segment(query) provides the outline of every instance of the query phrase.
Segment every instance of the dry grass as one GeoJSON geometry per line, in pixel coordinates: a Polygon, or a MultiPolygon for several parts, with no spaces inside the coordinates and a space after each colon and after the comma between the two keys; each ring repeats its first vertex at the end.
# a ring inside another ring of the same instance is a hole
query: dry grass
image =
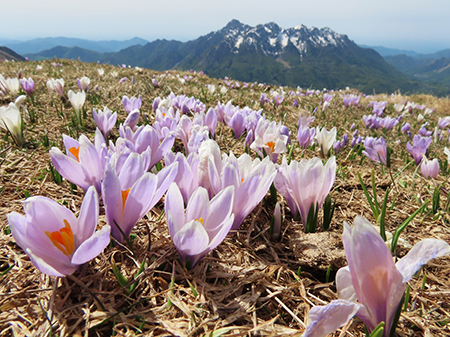
{"type": "MultiPolygon", "coordinates": [[[[447,197],[448,190],[447,173],[442,173],[436,181],[425,181],[412,165],[397,176],[393,185],[389,174],[366,159],[347,148],[337,156],[338,174],[331,196],[336,200],[336,209],[330,232],[303,234],[301,224],[293,220],[286,205],[281,242],[271,240],[268,229],[273,206],[262,204],[247,218],[239,231],[228,236],[224,242],[190,271],[182,268],[170,239],[160,203],[134,228],[134,255],[125,247],[109,247],[99,256],[70,278],[56,279],[40,274],[14,240],[7,229],[6,216],[11,211],[22,212],[22,203],[27,195],[41,195],[60,201],[74,211],[79,210],[83,194],[80,188],[73,194],[69,183],[55,184],[49,171],[49,153],[43,143],[44,135],[48,135],[50,145],[62,147],[62,132],[77,137],[77,132],[71,125],[71,107],[54,94],[49,94],[45,85],[46,79],[63,77],[66,81],[65,90],[77,90],[76,79],[84,75],[91,77],[91,85],[99,88],[89,94],[86,103],[87,111],[105,106],[119,113],[120,122],[126,118],[121,103],[122,95],[141,95],[143,99],[142,111],[150,124],[155,120],[150,106],[155,96],[165,97],[171,92],[200,98],[208,107],[233,99],[233,104],[258,109],[261,90],[270,91],[259,87],[229,90],[226,94],[205,95],[205,84],[223,84],[223,82],[197,73],[168,72],[169,74],[192,76],[193,80],[183,85],[170,75],[159,81],[161,86],[155,89],[150,83],[152,75],[162,74],[147,70],[126,69],[102,65],[106,73],[101,79],[96,70],[100,65],[58,60],[64,65],[56,68],[49,61],[41,62],[44,70],[36,71],[36,63],[0,63],[0,72],[9,77],[21,71],[23,76],[31,76],[36,82],[35,105],[27,103],[28,109],[36,114],[38,121],[33,123],[25,116],[27,148],[19,149],[6,137],[0,141],[0,335],[29,336],[135,336],[208,336],[215,330],[214,336],[300,336],[307,324],[308,311],[314,305],[323,305],[336,298],[336,291],[333,281],[336,270],[346,264],[341,239],[343,221],[351,222],[358,213],[375,222],[357,177],[357,171],[369,186],[371,170],[375,169],[378,200],[382,200],[386,187],[391,187],[386,222],[387,230],[392,231],[420,206],[419,202],[431,197],[435,184],[443,184],[439,214],[433,215],[426,212],[416,217],[404,231],[397,255],[404,256],[408,246],[429,237],[450,241],[450,232],[447,197]],[[114,262],[129,281],[133,280],[143,260],[146,270],[137,278],[138,284],[131,293],[120,287],[111,269],[114,262]],[[125,76],[136,81],[119,84],[119,79],[125,76]],[[326,283],[326,272],[331,265],[330,282],[326,283]],[[119,72],[116,79],[110,75],[111,71],[119,72]]],[[[410,283],[411,293],[407,311],[400,318],[398,334],[402,336],[437,336],[450,335],[450,258],[443,258],[430,262],[410,283]]],[[[329,110],[323,113],[318,109],[314,125],[337,126],[340,137],[347,132],[351,138],[350,124],[355,123],[364,136],[374,132],[364,129],[361,117],[371,111],[366,108],[344,108],[340,97],[335,97],[329,110]]],[[[391,102],[412,101],[436,108],[436,112],[426,118],[433,127],[440,116],[450,115],[450,100],[421,95],[411,97],[380,95],[373,100],[389,100],[389,114],[394,115],[391,102]]],[[[292,107],[293,98],[286,95],[285,104],[277,108],[265,105],[265,115],[278,120],[282,118],[291,131],[294,143],[299,109],[292,107]]],[[[392,174],[399,172],[410,159],[409,154],[400,155],[408,139],[395,128],[385,136],[394,150],[392,174]]],[[[242,153],[242,141],[234,142],[226,125],[218,126],[217,140],[224,152],[242,153]]],[[[351,324],[336,332],[334,336],[362,336],[363,324],[356,318],[351,324]]],[[[317,96],[298,97],[301,108],[311,111],[318,106],[321,98],[317,96]]],[[[430,146],[430,156],[447,161],[442,151],[447,142],[446,135],[443,141],[430,146]]],[[[317,157],[318,151],[300,150],[296,147],[294,153],[295,159],[317,157]]],[[[86,133],[92,136],[95,124],[88,118],[86,133]]],[[[404,117],[417,130],[416,115],[404,117]]],[[[0,105],[7,105],[12,97],[0,97],[0,105]]],[[[115,129],[111,137],[115,139],[119,135],[115,129]]],[[[371,100],[363,99],[364,107],[371,100]]]]}

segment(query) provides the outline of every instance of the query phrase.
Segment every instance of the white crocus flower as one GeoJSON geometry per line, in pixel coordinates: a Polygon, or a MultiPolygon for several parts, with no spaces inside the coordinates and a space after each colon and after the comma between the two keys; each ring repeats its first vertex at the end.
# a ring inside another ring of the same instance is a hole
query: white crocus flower
{"type": "Polygon", "coordinates": [[[215,91],[216,88],[214,84],[208,84],[207,87],[208,90],[211,95],[213,95],[215,91]]]}
{"type": "Polygon", "coordinates": [[[100,77],[102,77],[104,74],[104,69],[102,68],[98,69],[97,70],[97,71],[100,77]]]}
{"type": "Polygon", "coordinates": [[[2,82],[3,82],[2,85],[6,88],[6,92],[12,95],[13,96],[17,95],[19,93],[20,87],[19,79],[17,78],[8,78],[4,79],[3,77],[2,82]]]}
{"type": "Polygon", "coordinates": [[[321,153],[324,158],[327,156],[328,152],[332,147],[334,143],[336,140],[336,135],[337,131],[335,126],[329,131],[324,127],[320,129],[319,127],[316,127],[316,130],[315,137],[317,141],[321,148],[321,153]]]}
{"type": "Polygon", "coordinates": [[[15,141],[18,146],[22,146],[25,142],[23,137],[22,122],[21,114],[18,108],[14,103],[10,103],[7,107],[3,107],[5,106],[0,107],[0,127],[10,132],[15,141]]]}
{"type": "Polygon", "coordinates": [[[71,90],[69,90],[68,95],[69,100],[71,103],[77,115],[79,120],[81,120],[81,116],[80,113],[83,106],[85,102],[86,95],[84,91],[76,93],[71,90]]]}

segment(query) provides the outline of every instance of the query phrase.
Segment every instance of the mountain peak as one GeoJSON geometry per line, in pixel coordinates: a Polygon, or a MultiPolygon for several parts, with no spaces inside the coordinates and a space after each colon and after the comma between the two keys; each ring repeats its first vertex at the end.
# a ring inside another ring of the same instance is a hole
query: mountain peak
{"type": "Polygon", "coordinates": [[[238,53],[241,47],[245,46],[254,49],[261,49],[267,55],[275,57],[283,53],[285,48],[290,45],[296,48],[301,57],[305,55],[311,50],[316,48],[337,47],[345,47],[352,43],[345,35],[338,34],[327,27],[319,29],[315,27],[307,27],[301,24],[294,27],[286,29],[279,26],[275,22],[271,22],[264,24],[260,24],[255,27],[248,26],[235,19],[227,24],[223,29],[212,34],[222,38],[228,45],[233,53],[238,53]]]}
{"type": "Polygon", "coordinates": [[[240,21],[236,19],[233,19],[223,28],[228,30],[235,29],[239,29],[243,27],[245,25],[240,22],[240,21]]]}

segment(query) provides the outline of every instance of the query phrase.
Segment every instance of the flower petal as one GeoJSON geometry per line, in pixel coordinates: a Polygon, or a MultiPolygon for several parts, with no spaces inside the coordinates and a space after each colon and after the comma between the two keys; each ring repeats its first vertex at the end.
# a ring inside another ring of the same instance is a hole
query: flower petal
{"type": "Polygon", "coordinates": [[[109,225],[105,225],[99,230],[94,233],[91,237],[86,240],[77,248],[72,257],[72,264],[79,265],[87,262],[91,260],[100,254],[106,247],[110,242],[110,236],[111,228],[109,225]]]}
{"type": "Polygon", "coordinates": [[[334,300],[325,306],[314,306],[309,313],[309,323],[303,337],[324,337],[331,333],[348,322],[355,315],[362,305],[355,302],[344,300],[334,300]]]}
{"type": "Polygon", "coordinates": [[[446,242],[442,240],[434,239],[424,239],[415,245],[408,253],[408,254],[401,259],[395,264],[397,268],[403,276],[403,282],[408,282],[417,271],[425,264],[429,261],[435,258],[450,254],[450,245],[446,242]]]}

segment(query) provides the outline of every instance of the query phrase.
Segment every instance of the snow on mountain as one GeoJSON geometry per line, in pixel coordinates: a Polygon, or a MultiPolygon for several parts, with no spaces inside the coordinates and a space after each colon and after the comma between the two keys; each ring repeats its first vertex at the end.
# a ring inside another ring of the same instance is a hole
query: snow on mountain
{"type": "Polygon", "coordinates": [[[264,53],[271,56],[275,56],[283,52],[286,47],[291,44],[296,48],[301,56],[305,56],[310,48],[333,46],[336,47],[345,47],[352,43],[346,35],[339,34],[326,27],[319,29],[315,27],[307,27],[303,25],[299,25],[292,28],[285,29],[272,22],[254,27],[240,23],[238,20],[233,20],[222,29],[210,34],[214,35],[218,34],[222,36],[224,41],[228,44],[233,53],[238,53],[242,46],[261,48],[264,53]]]}

